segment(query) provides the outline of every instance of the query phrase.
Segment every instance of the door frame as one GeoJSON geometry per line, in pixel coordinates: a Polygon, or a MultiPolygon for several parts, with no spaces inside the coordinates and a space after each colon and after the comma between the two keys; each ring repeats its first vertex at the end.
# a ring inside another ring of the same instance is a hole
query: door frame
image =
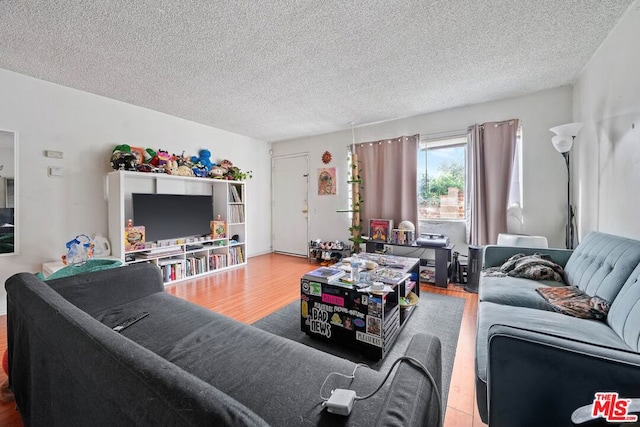
{"type": "MultiPolygon", "coordinates": [[[[277,219],[275,213],[275,164],[276,160],[280,160],[299,157],[304,159],[306,162],[306,179],[307,177],[305,200],[303,205],[306,210],[306,219],[305,223],[306,227],[306,240],[305,244],[307,247],[306,251],[308,252],[309,232],[309,172],[309,152],[302,152],[300,153],[296,153],[276,156],[272,156],[271,163],[271,216],[272,220],[271,227],[272,232],[271,235],[271,246],[272,252],[277,252],[274,248],[275,232],[275,222],[277,219]]],[[[308,257],[308,253],[305,255],[301,255],[285,252],[278,252],[279,253],[287,254],[293,256],[308,257]]]]}

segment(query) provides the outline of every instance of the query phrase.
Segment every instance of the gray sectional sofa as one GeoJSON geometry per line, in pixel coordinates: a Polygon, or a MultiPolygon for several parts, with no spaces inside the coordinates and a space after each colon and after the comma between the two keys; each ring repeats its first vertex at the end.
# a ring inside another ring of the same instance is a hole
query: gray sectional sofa
{"type": "Polygon", "coordinates": [[[493,277],[483,274],[480,279],[476,357],[476,390],[478,407],[482,420],[492,426],[572,426],[571,415],[577,408],[593,403],[595,392],[614,391],[622,398],[640,398],[640,241],[596,232],[586,236],[575,250],[488,246],[484,253],[484,269],[499,266],[514,254],[545,253],[563,268],[566,284],[576,286],[590,296],[597,296],[611,303],[605,320],[594,320],[574,317],[558,312],[538,294],[535,288],[567,286],[558,282],[536,281],[519,277],[493,277]]]}
{"type": "MultiPolygon", "coordinates": [[[[411,364],[401,362],[384,388],[370,399],[357,401],[349,417],[331,414],[322,408],[321,385],[330,372],[351,374],[355,367],[353,363],[241,323],[166,293],[158,268],[150,264],[139,264],[43,282],[30,273],[18,273],[7,280],[8,318],[9,381],[25,426],[214,426],[370,426],[374,425],[437,426],[438,403],[429,380],[411,364]],[[111,328],[144,311],[150,314],[118,333],[111,328]]],[[[419,359],[433,374],[439,389],[441,378],[440,343],[436,336],[421,334],[414,337],[405,354],[419,359]]],[[[373,390],[383,379],[383,374],[367,368],[358,368],[355,381],[333,375],[322,390],[325,398],[333,388],[351,388],[364,395],[373,390]]]]}

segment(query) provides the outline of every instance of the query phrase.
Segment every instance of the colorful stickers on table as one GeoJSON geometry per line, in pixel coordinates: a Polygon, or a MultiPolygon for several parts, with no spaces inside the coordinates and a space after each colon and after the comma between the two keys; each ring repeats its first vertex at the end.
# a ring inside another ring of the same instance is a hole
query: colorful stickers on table
{"type": "Polygon", "coordinates": [[[383,298],[379,296],[372,296],[355,292],[346,292],[342,289],[327,289],[327,292],[322,293],[322,284],[315,282],[303,280],[301,287],[301,315],[310,332],[330,339],[335,327],[350,331],[355,331],[355,339],[375,346],[382,347],[382,324],[383,298]]]}

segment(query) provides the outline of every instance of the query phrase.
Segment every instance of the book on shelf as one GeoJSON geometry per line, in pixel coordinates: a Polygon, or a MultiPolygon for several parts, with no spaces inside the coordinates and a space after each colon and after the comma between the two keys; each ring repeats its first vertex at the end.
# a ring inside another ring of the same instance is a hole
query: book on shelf
{"type": "Polygon", "coordinates": [[[243,223],[244,221],[244,206],[242,205],[231,205],[230,207],[229,205],[230,219],[230,223],[243,223]]]}
{"type": "Polygon", "coordinates": [[[236,185],[232,185],[230,186],[231,194],[231,202],[236,203],[240,203],[242,202],[242,198],[237,186],[236,185]]]}
{"type": "Polygon", "coordinates": [[[320,267],[316,269],[305,273],[304,278],[305,279],[312,281],[327,283],[333,280],[339,279],[347,274],[345,270],[331,267],[320,267]]]}
{"type": "Polygon", "coordinates": [[[241,246],[236,246],[229,249],[228,258],[228,264],[231,265],[240,264],[244,262],[244,256],[243,251],[241,246]]]}
{"type": "Polygon", "coordinates": [[[165,282],[168,282],[183,279],[184,277],[184,269],[182,264],[177,263],[175,264],[169,264],[160,266],[165,282]]]}
{"type": "Polygon", "coordinates": [[[227,267],[227,254],[212,254],[211,256],[210,254],[209,265],[210,269],[213,270],[222,268],[227,267]]]}
{"type": "Polygon", "coordinates": [[[186,275],[189,276],[195,275],[203,273],[207,271],[206,264],[207,257],[204,255],[191,255],[186,257],[186,275]]]}

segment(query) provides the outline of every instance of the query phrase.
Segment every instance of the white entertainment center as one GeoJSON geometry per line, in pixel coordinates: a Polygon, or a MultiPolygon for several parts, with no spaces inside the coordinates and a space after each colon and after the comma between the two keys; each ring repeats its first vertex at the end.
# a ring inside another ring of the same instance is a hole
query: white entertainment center
{"type": "Polygon", "coordinates": [[[246,264],[246,235],[245,186],[244,182],[217,179],[179,176],[160,173],[151,173],[124,171],[113,171],[107,177],[109,236],[113,255],[126,264],[150,262],[159,266],[163,272],[165,284],[172,283],[228,269],[246,264]],[[209,237],[191,237],[177,238],[171,242],[146,242],[146,248],[132,251],[125,251],[125,230],[128,220],[133,218],[132,193],[199,195],[211,195],[213,202],[213,220],[219,218],[227,223],[226,237],[213,240],[209,237]],[[232,236],[237,236],[237,240],[231,240],[232,236]]]}

